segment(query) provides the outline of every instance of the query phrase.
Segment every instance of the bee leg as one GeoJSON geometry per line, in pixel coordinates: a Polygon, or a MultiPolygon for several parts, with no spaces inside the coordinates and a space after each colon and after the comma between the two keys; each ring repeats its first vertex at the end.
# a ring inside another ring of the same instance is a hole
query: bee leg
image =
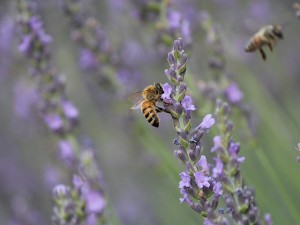
{"type": "Polygon", "coordinates": [[[271,52],[273,52],[273,50],[272,43],[268,43],[268,46],[271,52]]]}
{"type": "Polygon", "coordinates": [[[155,107],[157,113],[164,112],[169,113],[169,111],[164,108],[157,106],[156,105],[156,109],[155,107]]]}
{"type": "Polygon", "coordinates": [[[265,59],[266,61],[266,55],[263,49],[261,48],[259,48],[260,53],[264,61],[265,59]]]}

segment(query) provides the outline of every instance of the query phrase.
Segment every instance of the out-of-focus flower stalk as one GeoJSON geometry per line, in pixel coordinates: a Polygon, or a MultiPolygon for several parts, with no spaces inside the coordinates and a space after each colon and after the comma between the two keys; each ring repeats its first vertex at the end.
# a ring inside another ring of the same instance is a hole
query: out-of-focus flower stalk
{"type": "Polygon", "coordinates": [[[79,63],[82,70],[93,73],[95,76],[96,81],[107,89],[108,87],[117,90],[121,93],[125,89],[133,86],[133,80],[138,81],[139,74],[135,67],[137,65],[129,65],[123,57],[121,52],[115,49],[107,36],[107,34],[103,27],[102,28],[98,19],[88,14],[83,6],[86,2],[82,0],[62,0],[63,11],[70,21],[71,29],[71,37],[77,44],[80,50],[79,63]]]}
{"type": "Polygon", "coordinates": [[[20,52],[24,54],[30,64],[30,70],[37,89],[39,94],[39,104],[41,115],[45,123],[49,129],[58,139],[59,154],[61,162],[68,168],[73,175],[73,184],[72,188],[59,185],[54,190],[54,198],[56,205],[54,208],[53,222],[58,225],[67,224],[81,224],[85,221],[88,224],[108,224],[107,218],[108,214],[106,199],[103,187],[104,183],[100,169],[95,158],[95,150],[91,145],[86,142],[81,143],[77,134],[79,118],[79,113],[77,109],[65,94],[65,82],[59,74],[55,70],[51,63],[51,46],[52,38],[46,32],[42,20],[36,11],[34,2],[23,0],[17,0],[18,12],[18,19],[21,35],[21,41],[19,47],[20,52]]]}
{"type": "Polygon", "coordinates": [[[161,52],[164,55],[169,47],[172,45],[174,39],[182,36],[185,41],[186,48],[190,48],[192,44],[192,33],[194,32],[193,25],[197,23],[197,18],[193,17],[197,13],[190,13],[189,15],[190,10],[183,10],[183,7],[179,6],[179,10],[175,10],[175,5],[172,1],[168,0],[159,0],[155,1],[151,0],[142,1],[136,0],[132,2],[134,3],[138,11],[137,16],[142,22],[146,22],[153,26],[156,34],[155,41],[158,48],[161,52]]]}
{"type": "Polygon", "coordinates": [[[244,116],[252,133],[256,132],[255,131],[255,127],[256,123],[255,119],[255,115],[247,104],[243,101],[244,95],[239,86],[228,74],[226,67],[226,58],[224,50],[224,44],[223,44],[218,24],[214,23],[211,17],[206,11],[201,14],[202,19],[201,20],[202,27],[206,34],[206,40],[208,44],[212,51],[212,55],[208,61],[208,65],[212,74],[212,79],[208,81],[198,80],[198,87],[205,99],[213,104],[215,103],[216,99],[221,98],[225,98],[228,103],[237,110],[242,113],[242,116],[244,116]]]}
{"type": "Polygon", "coordinates": [[[62,4],[63,10],[65,14],[70,20],[72,31],[71,35],[72,39],[76,42],[80,49],[79,64],[82,70],[89,72],[95,73],[97,77],[99,83],[105,85],[110,84],[113,88],[116,85],[115,80],[115,71],[113,67],[117,62],[117,57],[108,38],[106,33],[96,18],[88,15],[84,12],[84,1],[80,0],[62,0],[62,4]]]}
{"type": "MultiPolygon", "coordinates": [[[[254,189],[246,186],[242,176],[241,177],[240,165],[245,159],[245,157],[239,157],[240,145],[233,140],[233,125],[229,118],[230,116],[230,108],[228,104],[221,101],[222,100],[217,100],[216,109],[216,122],[220,135],[214,138],[214,145],[211,151],[216,154],[216,161],[222,169],[217,172],[216,176],[222,183],[224,192],[223,197],[227,208],[226,213],[234,220],[236,224],[262,224],[262,222],[259,218],[259,210],[257,206],[254,193],[254,189]]],[[[269,214],[266,220],[271,221],[269,214]]]]}

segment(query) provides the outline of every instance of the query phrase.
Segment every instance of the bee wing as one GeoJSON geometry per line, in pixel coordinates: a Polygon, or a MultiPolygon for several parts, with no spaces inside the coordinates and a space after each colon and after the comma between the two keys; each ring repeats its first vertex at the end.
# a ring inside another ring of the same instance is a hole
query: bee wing
{"type": "Polygon", "coordinates": [[[137,91],[139,92],[136,92],[132,94],[127,98],[134,103],[132,107],[130,108],[133,109],[139,109],[142,101],[143,101],[142,91],[137,91]]]}

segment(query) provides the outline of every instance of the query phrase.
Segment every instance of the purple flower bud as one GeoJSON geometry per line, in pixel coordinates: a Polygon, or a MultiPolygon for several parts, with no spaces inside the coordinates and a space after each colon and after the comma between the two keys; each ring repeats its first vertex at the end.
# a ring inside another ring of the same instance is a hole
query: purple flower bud
{"type": "Polygon", "coordinates": [[[168,58],[167,59],[170,66],[170,67],[174,68],[175,63],[176,65],[176,60],[174,56],[170,51],[168,54],[168,58]]]}
{"type": "Polygon", "coordinates": [[[97,192],[95,191],[89,191],[86,195],[85,197],[86,201],[87,212],[92,213],[102,213],[104,211],[106,204],[106,202],[103,196],[97,192]]]}
{"type": "Polygon", "coordinates": [[[181,102],[182,107],[186,110],[184,111],[192,111],[196,110],[196,108],[192,103],[192,98],[189,96],[187,94],[181,102]]]}
{"type": "Polygon", "coordinates": [[[176,84],[177,80],[177,76],[175,70],[172,68],[167,69],[165,70],[165,74],[169,80],[170,80],[174,83],[175,82],[176,84]]]}
{"type": "Polygon", "coordinates": [[[227,88],[225,91],[225,95],[229,102],[233,104],[238,104],[243,98],[243,94],[239,88],[239,86],[235,83],[231,83],[227,88]]]}
{"type": "Polygon", "coordinates": [[[175,149],[174,154],[178,159],[184,163],[186,162],[186,157],[183,151],[181,150],[176,150],[175,149]]]}
{"type": "Polygon", "coordinates": [[[199,188],[203,188],[203,186],[208,187],[210,186],[210,182],[209,184],[210,178],[206,176],[205,176],[203,172],[202,171],[198,171],[200,172],[197,172],[194,174],[196,183],[199,188]]]}
{"type": "Polygon", "coordinates": [[[72,102],[68,101],[64,101],[61,103],[62,109],[66,117],[72,120],[76,120],[78,118],[79,114],[78,110],[77,109],[73,104],[72,102]]]}
{"type": "Polygon", "coordinates": [[[179,188],[181,189],[185,187],[190,187],[190,181],[191,177],[185,172],[182,172],[181,174],[180,172],[181,180],[179,183],[179,188]]]}
{"type": "Polygon", "coordinates": [[[172,101],[171,97],[170,97],[172,92],[172,88],[168,83],[164,83],[162,86],[164,92],[161,97],[163,100],[163,101],[167,102],[167,103],[172,101]]]}
{"type": "Polygon", "coordinates": [[[204,173],[209,173],[209,167],[205,156],[203,155],[201,155],[200,159],[196,164],[196,166],[200,166],[202,167],[202,171],[206,172],[204,173]]]}

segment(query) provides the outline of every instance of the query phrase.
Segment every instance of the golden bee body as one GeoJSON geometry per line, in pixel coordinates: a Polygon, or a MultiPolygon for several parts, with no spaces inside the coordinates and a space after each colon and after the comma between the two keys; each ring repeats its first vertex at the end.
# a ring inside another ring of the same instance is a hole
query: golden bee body
{"type": "Polygon", "coordinates": [[[140,108],[146,119],[151,125],[155,127],[159,127],[159,125],[160,121],[158,116],[157,113],[164,111],[164,109],[156,105],[157,102],[161,102],[161,95],[164,93],[160,83],[155,83],[152,85],[150,85],[144,88],[144,90],[136,93],[135,92],[134,96],[136,99],[140,97],[141,97],[141,99],[137,101],[137,99],[135,105],[130,109],[135,109],[140,108]]]}
{"type": "Polygon", "coordinates": [[[253,36],[247,43],[245,47],[245,51],[248,52],[252,52],[258,50],[259,50],[263,60],[266,60],[266,55],[262,47],[266,45],[267,45],[272,53],[273,49],[273,45],[278,41],[276,40],[283,39],[282,27],[279,25],[268,25],[263,27],[256,33],[253,36]]]}

